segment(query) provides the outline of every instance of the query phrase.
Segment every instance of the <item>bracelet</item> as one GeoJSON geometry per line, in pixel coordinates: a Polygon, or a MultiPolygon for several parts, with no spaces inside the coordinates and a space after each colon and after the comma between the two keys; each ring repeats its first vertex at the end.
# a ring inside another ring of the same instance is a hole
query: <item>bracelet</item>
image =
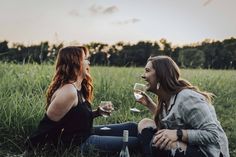
{"type": "Polygon", "coordinates": [[[177,133],[177,139],[178,141],[182,141],[183,133],[184,132],[180,129],[177,129],[176,135],[177,133]]]}

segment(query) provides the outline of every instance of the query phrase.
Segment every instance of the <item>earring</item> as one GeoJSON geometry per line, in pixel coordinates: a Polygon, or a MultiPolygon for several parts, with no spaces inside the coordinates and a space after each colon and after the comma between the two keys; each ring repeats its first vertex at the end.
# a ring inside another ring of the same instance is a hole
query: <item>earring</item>
{"type": "Polygon", "coordinates": [[[156,87],[157,89],[157,91],[160,87],[160,83],[158,82],[156,87]]]}

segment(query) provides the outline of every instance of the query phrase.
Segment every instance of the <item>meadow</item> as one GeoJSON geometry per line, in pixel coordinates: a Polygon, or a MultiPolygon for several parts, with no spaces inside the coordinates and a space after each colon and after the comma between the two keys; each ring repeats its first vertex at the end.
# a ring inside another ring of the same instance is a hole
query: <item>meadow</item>
{"type": "MultiPolygon", "coordinates": [[[[26,137],[34,130],[45,111],[45,92],[53,74],[53,65],[44,65],[30,64],[20,65],[0,63],[0,156],[11,156],[22,153],[24,150],[23,144],[26,137]]],[[[108,118],[99,117],[95,120],[95,124],[101,124],[116,123],[128,121],[133,121],[137,122],[145,117],[151,117],[151,116],[146,108],[136,103],[133,94],[133,86],[135,82],[139,82],[144,83],[140,76],[143,72],[143,68],[129,67],[130,68],[107,67],[92,67],[91,71],[94,81],[94,96],[93,107],[95,108],[101,100],[110,100],[113,102],[115,110],[113,114],[108,118]],[[141,113],[134,113],[129,110],[131,107],[135,107],[141,110],[141,113]]],[[[182,77],[188,80],[194,85],[199,86],[200,90],[209,91],[216,95],[213,105],[214,105],[217,113],[218,119],[221,123],[228,137],[231,157],[236,157],[236,84],[236,70],[213,70],[191,69],[181,69],[182,77]]],[[[52,156],[75,157],[80,156],[77,148],[62,152],[45,150],[36,156],[52,156]]]]}

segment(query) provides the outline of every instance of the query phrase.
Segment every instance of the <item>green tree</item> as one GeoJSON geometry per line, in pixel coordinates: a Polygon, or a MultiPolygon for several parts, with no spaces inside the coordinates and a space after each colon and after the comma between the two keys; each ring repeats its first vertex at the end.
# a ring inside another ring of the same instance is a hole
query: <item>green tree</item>
{"type": "Polygon", "coordinates": [[[186,48],[188,49],[184,49],[180,50],[179,55],[179,60],[181,67],[183,67],[198,68],[203,67],[203,65],[205,61],[205,59],[204,52],[198,49],[194,48],[186,48]]]}
{"type": "Polygon", "coordinates": [[[3,53],[7,53],[5,52],[9,51],[8,45],[8,41],[2,41],[4,42],[0,42],[0,54],[3,53]]]}

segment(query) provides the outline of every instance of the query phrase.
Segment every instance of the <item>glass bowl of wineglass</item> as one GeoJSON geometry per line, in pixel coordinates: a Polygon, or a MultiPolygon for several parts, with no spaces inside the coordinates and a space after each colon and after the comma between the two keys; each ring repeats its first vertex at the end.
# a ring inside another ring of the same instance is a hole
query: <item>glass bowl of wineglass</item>
{"type": "Polygon", "coordinates": [[[142,98],[144,96],[140,93],[143,92],[147,91],[146,90],[146,85],[139,83],[135,83],[134,87],[133,91],[134,89],[134,96],[136,100],[138,100],[142,98]]]}

